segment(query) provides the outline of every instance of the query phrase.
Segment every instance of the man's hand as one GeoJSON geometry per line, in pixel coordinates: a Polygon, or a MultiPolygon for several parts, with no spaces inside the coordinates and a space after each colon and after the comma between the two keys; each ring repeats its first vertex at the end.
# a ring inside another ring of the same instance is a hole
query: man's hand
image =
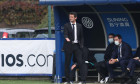
{"type": "Polygon", "coordinates": [[[69,38],[65,38],[67,42],[70,42],[70,39],[69,38]]]}
{"type": "Polygon", "coordinates": [[[76,64],[74,64],[73,66],[72,64],[71,70],[73,70],[76,66],[76,64]]]}
{"type": "Polygon", "coordinates": [[[136,57],[132,59],[139,60],[139,57],[136,57]]]}
{"type": "Polygon", "coordinates": [[[109,62],[109,64],[114,64],[116,61],[116,59],[110,59],[109,62]]]}

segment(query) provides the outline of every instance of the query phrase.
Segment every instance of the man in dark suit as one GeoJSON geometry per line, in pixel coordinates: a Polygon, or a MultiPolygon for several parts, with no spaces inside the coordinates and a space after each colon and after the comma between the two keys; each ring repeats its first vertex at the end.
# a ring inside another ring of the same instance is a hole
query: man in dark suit
{"type": "Polygon", "coordinates": [[[99,82],[102,83],[106,83],[108,80],[108,76],[107,78],[108,74],[107,65],[106,65],[109,60],[111,59],[112,53],[115,47],[114,40],[114,36],[116,36],[112,33],[108,35],[108,38],[109,44],[105,52],[104,59],[104,61],[99,62],[95,64],[96,69],[98,72],[98,74],[99,72],[102,78],[103,79],[99,82]]]}
{"type": "Polygon", "coordinates": [[[130,73],[130,76],[133,76],[134,74],[135,67],[138,66],[140,67],[140,46],[139,49],[138,47],[135,55],[134,58],[130,60],[128,66],[127,65],[127,69],[130,73]]]}
{"type": "Polygon", "coordinates": [[[112,54],[112,56],[108,63],[107,63],[109,74],[110,74],[109,79],[108,81],[111,82],[115,81],[114,80],[114,78],[115,76],[113,72],[113,68],[117,67],[121,67],[122,71],[122,73],[125,73],[127,65],[129,61],[129,60],[132,56],[132,50],[130,46],[126,43],[122,41],[122,39],[121,35],[117,35],[114,37],[114,41],[115,45],[117,45],[114,50],[112,54]]]}
{"type": "Polygon", "coordinates": [[[84,45],[84,41],[83,32],[82,25],[76,22],[77,16],[78,15],[74,12],[70,12],[72,13],[69,13],[69,18],[70,22],[64,25],[64,37],[65,39],[63,47],[65,55],[65,72],[66,80],[65,84],[70,84],[70,78],[69,80],[70,72],[70,67],[71,59],[72,55],[75,56],[76,59],[80,69],[80,73],[81,73],[82,59],[82,53],[81,49],[84,45]]]}
{"type": "Polygon", "coordinates": [[[136,67],[140,67],[140,47],[138,47],[136,53],[134,56],[133,59],[130,59],[128,65],[127,65],[127,71],[125,72],[126,73],[121,76],[122,78],[128,75],[129,76],[129,80],[127,80],[127,82],[124,83],[124,84],[133,84],[132,82],[133,82],[133,78],[134,78],[134,71],[136,67]],[[128,75],[129,74],[129,75],[128,75]]]}

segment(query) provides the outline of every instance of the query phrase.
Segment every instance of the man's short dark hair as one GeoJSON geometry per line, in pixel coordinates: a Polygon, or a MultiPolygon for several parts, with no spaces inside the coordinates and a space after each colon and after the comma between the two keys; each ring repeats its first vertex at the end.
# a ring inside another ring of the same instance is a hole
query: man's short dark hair
{"type": "Polygon", "coordinates": [[[114,38],[115,36],[115,34],[111,33],[110,32],[109,37],[111,34],[114,38]]]}
{"type": "Polygon", "coordinates": [[[77,17],[77,13],[75,12],[70,12],[69,15],[74,15],[74,17],[77,17]]]}
{"type": "Polygon", "coordinates": [[[119,37],[117,38],[122,39],[122,36],[119,34],[118,34],[114,37],[119,37]]]}

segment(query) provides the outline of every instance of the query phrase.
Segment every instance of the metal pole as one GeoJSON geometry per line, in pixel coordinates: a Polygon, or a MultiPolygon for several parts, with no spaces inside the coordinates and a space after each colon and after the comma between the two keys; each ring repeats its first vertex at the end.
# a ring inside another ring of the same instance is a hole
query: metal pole
{"type": "Polygon", "coordinates": [[[63,74],[62,65],[62,50],[61,52],[62,48],[62,36],[60,24],[60,21],[58,9],[54,6],[54,10],[55,24],[55,29],[56,43],[56,73],[57,81],[58,83],[62,83],[62,72],[63,74]],[[56,23],[57,21],[57,25],[56,23]]]}
{"type": "Polygon", "coordinates": [[[48,5],[48,37],[51,38],[51,7],[52,6],[48,5]]]}

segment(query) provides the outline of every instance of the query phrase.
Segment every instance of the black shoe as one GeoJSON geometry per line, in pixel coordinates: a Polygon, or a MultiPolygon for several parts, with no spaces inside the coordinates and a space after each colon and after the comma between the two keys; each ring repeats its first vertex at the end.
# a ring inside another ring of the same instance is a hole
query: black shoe
{"type": "Polygon", "coordinates": [[[113,83],[114,82],[114,78],[109,78],[107,83],[113,83]]]}
{"type": "Polygon", "coordinates": [[[124,84],[127,80],[125,77],[124,80],[123,78],[120,84],[124,84]]]}
{"type": "Polygon", "coordinates": [[[70,84],[70,82],[64,82],[64,84],[70,84]]]}
{"type": "Polygon", "coordinates": [[[122,74],[117,76],[117,77],[122,78],[126,76],[128,76],[126,75],[130,72],[127,70],[126,72],[122,73],[122,74]]]}
{"type": "Polygon", "coordinates": [[[86,84],[86,82],[84,81],[82,81],[77,84],[86,84]]]}
{"type": "Polygon", "coordinates": [[[127,80],[128,81],[122,84],[133,84],[133,80],[134,79],[130,78],[127,80]]]}

